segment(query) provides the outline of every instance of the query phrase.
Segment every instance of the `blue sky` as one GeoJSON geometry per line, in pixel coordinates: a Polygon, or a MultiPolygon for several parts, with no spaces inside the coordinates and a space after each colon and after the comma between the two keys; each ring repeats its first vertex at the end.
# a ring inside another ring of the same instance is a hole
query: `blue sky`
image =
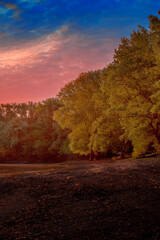
{"type": "Polygon", "coordinates": [[[147,28],[148,24],[147,16],[152,15],[157,15],[158,10],[160,10],[160,2],[156,0],[151,1],[137,0],[133,0],[129,1],[125,0],[101,0],[97,1],[91,0],[9,0],[0,2],[0,46],[1,56],[0,63],[0,89],[4,89],[0,94],[0,102],[17,101],[36,101],[55,96],[65,83],[77,77],[80,72],[102,68],[112,61],[114,49],[119,45],[121,36],[129,36],[132,31],[137,29],[137,25],[141,25],[147,28]]]}

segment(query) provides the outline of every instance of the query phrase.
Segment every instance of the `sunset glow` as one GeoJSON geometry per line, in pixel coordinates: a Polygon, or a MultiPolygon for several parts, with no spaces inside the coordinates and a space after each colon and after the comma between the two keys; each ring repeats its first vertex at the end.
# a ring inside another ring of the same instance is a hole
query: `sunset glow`
{"type": "Polygon", "coordinates": [[[0,30],[0,50],[1,54],[0,61],[0,102],[16,102],[39,101],[51,97],[55,97],[59,90],[68,82],[76,78],[82,72],[103,68],[112,61],[114,50],[118,45],[120,41],[120,36],[129,34],[139,23],[143,23],[144,16],[148,16],[148,14],[154,14],[157,10],[158,1],[144,3],[143,1],[135,0],[131,3],[124,4],[127,1],[119,1],[115,0],[111,5],[109,1],[92,1],[94,2],[87,1],[87,3],[82,0],[78,1],[59,1],[33,0],[13,0],[8,2],[0,2],[1,25],[0,30]],[[152,12],[149,11],[152,6],[152,12]]]}

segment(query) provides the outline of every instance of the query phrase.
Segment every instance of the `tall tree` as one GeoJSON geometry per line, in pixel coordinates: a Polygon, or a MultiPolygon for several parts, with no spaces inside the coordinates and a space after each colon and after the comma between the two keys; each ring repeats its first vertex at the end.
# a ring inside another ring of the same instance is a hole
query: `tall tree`
{"type": "Polygon", "coordinates": [[[159,114],[155,110],[156,99],[155,90],[157,95],[159,90],[156,90],[159,73],[155,71],[158,66],[156,55],[154,49],[155,39],[160,36],[158,32],[155,36],[155,25],[159,24],[159,20],[153,21],[156,17],[150,17],[150,24],[151,26],[149,31],[139,26],[139,29],[130,35],[130,39],[124,38],[121,39],[121,43],[116,51],[115,49],[114,61],[111,67],[112,69],[109,82],[106,78],[106,88],[110,93],[109,100],[111,108],[113,111],[119,114],[121,126],[124,131],[123,137],[131,140],[134,148],[134,155],[136,156],[146,152],[151,145],[157,150],[160,143],[159,120],[159,114]]]}
{"type": "Polygon", "coordinates": [[[93,157],[93,150],[90,144],[90,140],[92,133],[92,124],[100,114],[101,109],[95,105],[95,96],[99,90],[101,81],[101,71],[90,71],[92,72],[83,73],[75,80],[65,85],[65,87],[61,89],[60,93],[58,95],[59,101],[60,99],[61,106],[55,113],[55,118],[58,122],[62,128],[68,128],[72,131],[69,135],[70,143],[70,148],[74,153],[87,154],[91,153],[91,157],[93,157]]]}

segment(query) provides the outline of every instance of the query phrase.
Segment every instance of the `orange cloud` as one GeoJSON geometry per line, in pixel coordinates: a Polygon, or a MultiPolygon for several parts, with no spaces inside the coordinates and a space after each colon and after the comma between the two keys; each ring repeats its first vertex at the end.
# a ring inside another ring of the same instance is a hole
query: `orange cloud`
{"type": "Polygon", "coordinates": [[[4,6],[7,8],[12,10],[17,8],[18,6],[16,4],[10,3],[4,3],[4,6]]]}

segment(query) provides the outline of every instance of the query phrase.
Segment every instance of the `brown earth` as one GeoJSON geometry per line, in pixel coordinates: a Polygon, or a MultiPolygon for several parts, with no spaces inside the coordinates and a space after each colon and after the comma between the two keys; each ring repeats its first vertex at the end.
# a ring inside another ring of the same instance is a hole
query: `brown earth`
{"type": "Polygon", "coordinates": [[[87,161],[75,161],[61,163],[50,165],[0,165],[0,239],[4,240],[13,239],[28,239],[79,240],[106,240],[145,239],[149,239],[160,240],[160,158],[140,160],[98,161],[91,162],[87,161]]]}

